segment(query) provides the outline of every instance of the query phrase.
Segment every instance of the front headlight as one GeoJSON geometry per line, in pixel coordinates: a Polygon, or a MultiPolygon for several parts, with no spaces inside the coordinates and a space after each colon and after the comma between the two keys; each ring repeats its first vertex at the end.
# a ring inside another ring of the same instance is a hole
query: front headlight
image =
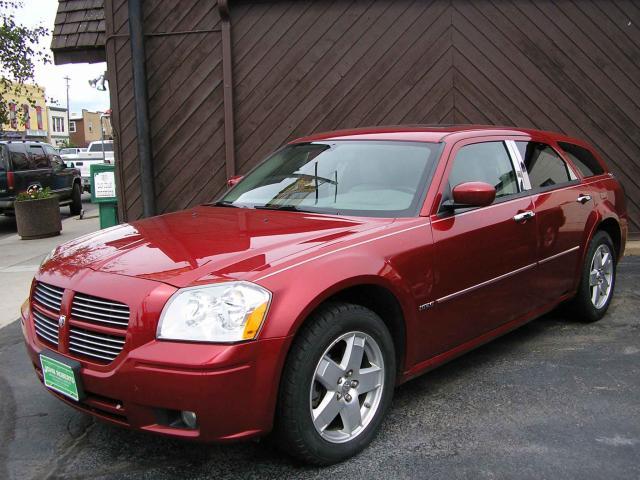
{"type": "Polygon", "coordinates": [[[178,291],[169,299],[162,312],[157,330],[157,339],[183,340],[207,342],[236,342],[255,338],[264,320],[271,298],[271,292],[259,286],[248,282],[227,282],[217,284],[183,289],[178,291]]]}

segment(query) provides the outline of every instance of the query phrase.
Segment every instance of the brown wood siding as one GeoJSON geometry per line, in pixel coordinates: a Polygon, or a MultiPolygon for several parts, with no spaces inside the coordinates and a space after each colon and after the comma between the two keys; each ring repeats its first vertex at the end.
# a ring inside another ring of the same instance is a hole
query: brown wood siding
{"type": "MultiPolygon", "coordinates": [[[[288,140],[317,131],[367,125],[429,123],[470,123],[503,124],[554,130],[587,139],[598,148],[626,189],[633,230],[640,231],[640,7],[632,1],[479,1],[457,0],[253,1],[231,0],[236,152],[236,167],[241,174],[288,140]]],[[[225,189],[221,43],[220,32],[147,38],[147,67],[153,150],[159,211],[171,211],[212,199],[225,189]]],[[[107,42],[114,120],[120,142],[121,176],[124,180],[122,213],[130,220],[141,216],[129,43],[125,36],[107,42]]],[[[145,0],[145,32],[211,29],[220,23],[215,3],[207,0],[170,1],[145,0]]],[[[126,33],[127,0],[107,0],[107,33],[126,33]]]]}

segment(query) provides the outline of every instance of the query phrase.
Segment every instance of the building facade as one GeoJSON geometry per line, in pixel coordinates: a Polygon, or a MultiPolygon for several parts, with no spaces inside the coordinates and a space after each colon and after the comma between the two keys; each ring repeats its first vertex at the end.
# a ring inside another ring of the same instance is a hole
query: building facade
{"type": "MultiPolygon", "coordinates": [[[[228,175],[246,172],[270,152],[293,138],[316,132],[348,127],[421,123],[468,123],[510,125],[551,130],[586,139],[598,148],[626,190],[631,230],[640,233],[640,24],[637,5],[630,0],[597,0],[582,2],[513,0],[505,3],[485,0],[379,1],[342,2],[278,0],[269,1],[227,0],[141,1],[144,51],[143,82],[147,92],[146,99],[135,95],[133,69],[141,57],[132,54],[128,13],[130,0],[104,0],[71,17],[67,13],[56,21],[52,46],[56,62],[99,61],[106,55],[116,144],[120,218],[132,220],[144,215],[142,185],[152,184],[155,213],[168,212],[211,200],[224,191],[228,175]],[[140,122],[148,127],[149,141],[138,136],[136,112],[149,112],[140,122]],[[105,22],[88,23],[91,35],[82,33],[76,23],[99,17],[105,22]],[[141,168],[150,150],[152,168],[141,168]]],[[[79,2],[61,0],[59,12],[66,12],[79,2]]]]}
{"type": "Polygon", "coordinates": [[[47,142],[56,147],[61,147],[69,144],[68,117],[68,113],[66,108],[51,105],[47,107],[47,114],[49,129],[47,142]]]}
{"type": "Polygon", "coordinates": [[[21,139],[26,140],[34,140],[46,142],[48,137],[48,123],[46,102],[44,89],[36,85],[25,84],[18,87],[14,87],[2,94],[3,100],[8,104],[9,116],[9,122],[1,126],[0,138],[4,139],[15,140],[21,139]]]}
{"type": "Polygon", "coordinates": [[[113,135],[110,118],[102,112],[95,112],[83,109],[81,114],[71,114],[69,126],[69,138],[72,145],[79,147],[87,147],[89,143],[103,139],[112,139],[113,135]]]}

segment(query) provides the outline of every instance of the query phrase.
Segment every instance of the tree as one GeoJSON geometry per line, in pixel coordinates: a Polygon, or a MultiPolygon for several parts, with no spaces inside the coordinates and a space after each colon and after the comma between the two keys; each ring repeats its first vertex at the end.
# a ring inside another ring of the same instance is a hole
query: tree
{"type": "MultiPolygon", "coordinates": [[[[17,95],[26,94],[25,82],[34,80],[35,67],[38,62],[49,63],[49,57],[47,53],[39,44],[40,40],[48,34],[48,29],[42,26],[31,28],[18,23],[15,18],[15,10],[23,7],[22,1],[8,0],[0,0],[0,126],[9,123],[11,94],[17,95]]],[[[29,103],[34,104],[33,99],[28,99],[29,103]]]]}

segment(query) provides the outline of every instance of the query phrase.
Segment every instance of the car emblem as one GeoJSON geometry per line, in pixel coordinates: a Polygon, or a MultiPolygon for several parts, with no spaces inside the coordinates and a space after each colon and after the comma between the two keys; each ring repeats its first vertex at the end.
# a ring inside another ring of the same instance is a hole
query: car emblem
{"type": "Polygon", "coordinates": [[[64,327],[66,320],[66,316],[64,315],[60,315],[58,321],[59,326],[60,328],[64,327]]]}

